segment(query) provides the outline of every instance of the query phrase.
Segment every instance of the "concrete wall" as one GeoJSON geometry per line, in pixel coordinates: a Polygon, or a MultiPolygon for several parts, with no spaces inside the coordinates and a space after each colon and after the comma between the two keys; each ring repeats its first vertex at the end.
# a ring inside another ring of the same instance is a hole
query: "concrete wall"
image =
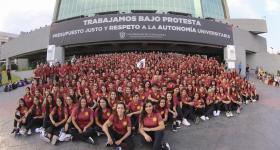
{"type": "Polygon", "coordinates": [[[249,31],[256,34],[262,33],[266,33],[268,32],[267,27],[266,20],[262,19],[224,19],[226,20],[221,20],[222,22],[234,25],[235,27],[239,26],[238,27],[244,30],[249,31]]]}
{"type": "Polygon", "coordinates": [[[266,52],[267,48],[267,45],[266,40],[264,37],[260,36],[239,28],[233,28],[233,37],[234,43],[236,50],[236,56],[237,58],[236,63],[236,67],[238,70],[238,65],[241,61],[242,67],[242,75],[245,75],[245,70],[247,62],[246,61],[246,51],[250,51],[253,53],[262,53],[266,52]]]}
{"type": "Polygon", "coordinates": [[[269,71],[267,72],[272,73],[276,74],[278,69],[279,71],[280,69],[280,55],[275,55],[264,52],[263,53],[249,54],[248,53],[246,57],[247,61],[247,62],[251,68],[255,69],[257,67],[263,67],[265,71],[269,71]]]}
{"type": "Polygon", "coordinates": [[[14,57],[20,55],[28,53],[32,53],[40,50],[47,49],[49,42],[50,27],[48,26],[38,29],[37,29],[29,33],[25,33],[20,35],[18,38],[14,39],[3,45],[2,44],[0,59],[5,59],[10,57],[14,57]]]}
{"type": "Polygon", "coordinates": [[[239,46],[237,47],[241,50],[245,50],[250,51],[255,53],[260,52],[266,52],[267,50],[267,45],[266,38],[263,37],[259,35],[254,34],[245,30],[238,28],[234,28],[233,31],[233,35],[234,45],[239,46]]]}

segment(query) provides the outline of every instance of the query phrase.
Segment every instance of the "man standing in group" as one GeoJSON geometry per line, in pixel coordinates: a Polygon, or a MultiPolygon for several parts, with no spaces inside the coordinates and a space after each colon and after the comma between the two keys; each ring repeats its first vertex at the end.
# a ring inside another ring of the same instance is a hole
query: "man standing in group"
{"type": "Polygon", "coordinates": [[[9,82],[12,82],[11,70],[9,69],[7,69],[7,77],[9,82]]]}
{"type": "Polygon", "coordinates": [[[247,64],[246,69],[246,79],[249,80],[249,68],[250,70],[249,64],[247,64]]]}
{"type": "Polygon", "coordinates": [[[239,75],[241,74],[242,69],[242,65],[241,61],[238,65],[239,75]]]}

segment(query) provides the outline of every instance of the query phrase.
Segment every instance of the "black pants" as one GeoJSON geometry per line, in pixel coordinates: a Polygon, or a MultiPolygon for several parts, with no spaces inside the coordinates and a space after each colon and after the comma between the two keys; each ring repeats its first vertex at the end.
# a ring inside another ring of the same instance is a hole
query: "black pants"
{"type": "Polygon", "coordinates": [[[213,102],[212,104],[211,104],[207,106],[206,107],[206,111],[205,116],[209,117],[212,116],[213,112],[215,108],[215,106],[213,102]]]}
{"type": "Polygon", "coordinates": [[[134,143],[131,136],[130,136],[123,140],[121,144],[119,145],[115,145],[115,142],[123,137],[125,135],[122,135],[118,133],[111,128],[109,128],[109,133],[113,141],[115,146],[120,146],[123,148],[121,149],[128,150],[132,150],[134,147],[134,143]]]}
{"type": "Polygon", "coordinates": [[[241,98],[242,96],[242,101],[243,103],[247,101],[247,100],[251,100],[251,97],[250,96],[246,96],[242,95],[241,98]]]}
{"type": "Polygon", "coordinates": [[[195,108],[195,113],[196,117],[200,117],[205,115],[205,108],[195,108]]]}
{"type": "MultiPolygon", "coordinates": [[[[15,114],[15,118],[17,118],[14,120],[14,128],[18,127],[17,126],[17,121],[16,119],[21,119],[20,118],[20,116],[15,114]]],[[[19,128],[20,128],[20,127],[19,126],[19,128]]]]}
{"type": "MultiPolygon", "coordinates": [[[[26,126],[28,122],[28,118],[26,118],[26,122],[24,123],[20,122],[19,127],[20,129],[22,126],[26,126]]],[[[21,117],[20,115],[15,114],[15,118],[18,119],[22,118],[21,117]]],[[[14,128],[18,127],[17,126],[17,120],[14,120],[14,128]]]]}
{"type": "Polygon", "coordinates": [[[46,130],[47,133],[53,135],[59,136],[61,130],[64,126],[65,125],[61,125],[57,127],[55,127],[52,123],[46,130]]]}
{"type": "Polygon", "coordinates": [[[80,140],[86,142],[87,142],[89,137],[92,137],[94,133],[94,129],[90,127],[84,132],[83,133],[79,133],[79,131],[75,128],[71,128],[69,131],[69,132],[74,138],[74,140],[80,140]]]}
{"type": "Polygon", "coordinates": [[[232,111],[232,103],[226,104],[224,102],[224,107],[226,112],[232,111]]]}
{"type": "Polygon", "coordinates": [[[32,117],[31,116],[27,123],[26,128],[28,130],[34,127],[38,127],[42,126],[43,120],[44,119],[38,118],[35,119],[32,117]]]}
{"type": "Polygon", "coordinates": [[[183,104],[182,106],[182,110],[184,118],[188,119],[189,121],[189,119],[194,121],[195,119],[195,111],[194,107],[189,105],[183,104]]]}
{"type": "Polygon", "coordinates": [[[43,119],[43,128],[46,129],[52,124],[50,120],[49,115],[45,115],[45,117],[43,119]]]}
{"type": "Polygon", "coordinates": [[[138,120],[138,116],[136,115],[132,115],[131,118],[132,127],[136,128],[134,130],[134,131],[138,131],[139,125],[138,120]]]}
{"type": "Polygon", "coordinates": [[[159,130],[161,131],[155,131],[145,132],[152,138],[152,142],[150,142],[150,143],[146,141],[144,137],[143,138],[142,140],[144,144],[150,144],[148,145],[152,144],[152,150],[161,150],[161,145],[163,141],[164,134],[164,130],[159,130]]]}
{"type": "Polygon", "coordinates": [[[231,105],[231,109],[232,111],[236,111],[240,106],[240,105],[236,103],[232,103],[231,105]]]}
{"type": "Polygon", "coordinates": [[[220,102],[216,102],[218,103],[214,103],[214,111],[222,110],[221,109],[222,103],[220,102]]]}
{"type": "Polygon", "coordinates": [[[177,115],[177,120],[182,120],[184,116],[183,117],[183,113],[182,110],[180,106],[177,106],[176,109],[178,116],[177,115]]]}

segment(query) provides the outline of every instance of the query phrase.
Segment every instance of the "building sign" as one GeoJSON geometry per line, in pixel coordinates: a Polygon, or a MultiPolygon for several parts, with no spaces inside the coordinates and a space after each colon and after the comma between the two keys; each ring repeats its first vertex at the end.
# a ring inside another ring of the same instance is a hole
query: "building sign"
{"type": "Polygon", "coordinates": [[[105,15],[75,19],[51,24],[50,45],[55,45],[62,46],[75,44],[90,43],[129,41],[160,41],[183,42],[224,46],[233,44],[232,27],[222,23],[209,20],[169,14],[140,14],[123,14],[105,15]]]}

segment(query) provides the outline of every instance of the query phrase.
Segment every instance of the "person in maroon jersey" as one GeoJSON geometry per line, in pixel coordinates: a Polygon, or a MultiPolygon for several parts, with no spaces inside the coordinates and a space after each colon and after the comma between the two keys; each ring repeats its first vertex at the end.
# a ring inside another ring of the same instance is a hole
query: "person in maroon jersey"
{"type": "Polygon", "coordinates": [[[98,107],[95,111],[95,121],[96,125],[97,125],[95,130],[96,130],[98,136],[100,136],[103,132],[102,127],[107,120],[108,120],[112,113],[112,110],[107,99],[105,97],[101,97],[99,101],[97,102],[99,103],[98,107]]]}
{"type": "Polygon", "coordinates": [[[19,134],[19,132],[22,126],[25,125],[26,125],[27,121],[27,118],[28,108],[24,100],[25,99],[20,98],[22,99],[19,99],[19,103],[17,108],[16,109],[14,121],[14,128],[12,132],[12,133],[19,134]]]}
{"type": "Polygon", "coordinates": [[[152,149],[155,150],[161,150],[165,148],[170,148],[169,144],[163,142],[164,132],[165,127],[164,122],[160,114],[156,112],[153,106],[152,101],[148,100],[144,103],[143,108],[143,109],[140,116],[139,123],[139,131],[143,138],[144,143],[151,143],[152,145],[152,149]]]}
{"type": "Polygon", "coordinates": [[[135,135],[138,131],[138,124],[139,116],[142,110],[142,106],[143,104],[141,100],[140,101],[139,93],[134,93],[133,96],[133,101],[131,101],[128,105],[128,109],[129,113],[127,115],[131,118],[132,126],[133,133],[135,133],[135,135]]]}
{"type": "Polygon", "coordinates": [[[31,129],[34,127],[41,127],[43,123],[43,119],[44,115],[43,117],[42,103],[40,101],[39,97],[36,96],[35,95],[34,100],[32,107],[29,109],[28,114],[28,121],[26,127],[26,133],[27,135],[31,135],[32,133],[31,129]]]}
{"type": "Polygon", "coordinates": [[[203,99],[201,98],[200,97],[198,92],[196,92],[194,96],[194,101],[193,99],[194,103],[195,111],[195,115],[200,118],[200,119],[204,121],[208,119],[205,117],[205,104],[203,99]]]}
{"type": "Polygon", "coordinates": [[[227,118],[233,117],[232,108],[231,94],[231,90],[228,90],[226,94],[226,98],[222,100],[222,102],[224,106],[226,113],[226,117],[229,117],[227,118]]]}
{"type": "MultiPolygon", "coordinates": [[[[44,99],[41,93],[40,92],[38,88],[37,90],[36,88],[34,97],[37,97],[42,105],[43,102],[43,98],[44,99]]],[[[33,99],[33,101],[34,101],[34,100],[33,99]]]]}
{"type": "MultiPolygon", "coordinates": [[[[182,101],[181,99],[182,103],[181,101],[182,112],[185,119],[186,117],[187,122],[189,118],[191,120],[193,120],[191,121],[197,122],[196,118],[195,113],[194,103],[192,97],[188,95],[187,91],[188,91],[187,89],[183,89],[181,93],[181,97],[182,101]]],[[[186,123],[189,124],[190,126],[190,123],[186,123]]],[[[194,94],[189,94],[192,95],[194,94]]]]}
{"type": "Polygon", "coordinates": [[[67,122],[68,116],[67,108],[65,108],[64,103],[64,101],[62,97],[56,99],[56,105],[52,110],[49,116],[51,122],[50,126],[46,129],[46,133],[40,137],[47,142],[51,142],[51,144],[55,145],[58,139],[59,134],[61,130],[64,127],[66,120],[67,122]]]}
{"type": "Polygon", "coordinates": [[[96,102],[94,98],[93,100],[93,98],[88,87],[85,87],[84,90],[84,96],[87,101],[87,106],[90,108],[94,111],[97,106],[97,102],[96,102]]]}
{"type": "Polygon", "coordinates": [[[90,144],[95,144],[95,143],[92,137],[94,130],[92,127],[92,126],[94,122],[94,112],[89,108],[88,108],[86,99],[83,97],[82,97],[78,105],[77,110],[76,108],[72,114],[72,122],[74,126],[70,131],[74,138],[74,140],[80,140],[86,142],[90,144]]]}
{"type": "Polygon", "coordinates": [[[154,105],[157,105],[159,101],[160,97],[160,93],[158,87],[158,85],[154,84],[152,86],[152,90],[149,96],[148,95],[148,99],[152,101],[154,105]]]}
{"type": "Polygon", "coordinates": [[[239,92],[237,92],[235,87],[231,87],[230,90],[230,94],[229,98],[231,102],[232,106],[232,110],[236,110],[236,113],[239,114],[240,114],[241,110],[241,104],[242,104],[240,95],[237,93],[239,92]]]}
{"type": "Polygon", "coordinates": [[[68,132],[68,129],[71,129],[73,127],[72,120],[72,114],[77,107],[77,105],[73,103],[73,99],[69,96],[66,96],[66,106],[69,116],[65,124],[64,129],[65,132],[68,132]]]}
{"type": "Polygon", "coordinates": [[[109,106],[113,109],[111,110],[116,110],[116,105],[118,101],[117,95],[115,91],[113,91],[110,93],[110,97],[108,98],[109,106]]]}
{"type": "Polygon", "coordinates": [[[23,98],[27,107],[28,107],[28,110],[33,104],[33,99],[30,89],[30,87],[26,87],[25,91],[26,93],[23,98]]]}
{"type": "MultiPolygon", "coordinates": [[[[167,105],[169,105],[164,97],[161,97],[161,98],[158,105],[156,106],[156,110],[159,114],[160,113],[161,116],[163,121],[165,124],[166,125],[168,121],[169,117],[168,119],[169,106],[167,105]]],[[[172,121],[170,122],[173,122],[173,118],[169,119],[172,121]]]]}
{"type": "Polygon", "coordinates": [[[46,129],[50,126],[51,122],[49,116],[55,106],[55,102],[52,94],[48,94],[50,95],[47,95],[46,99],[43,103],[43,117],[44,115],[43,122],[43,129],[46,129]]]}
{"type": "Polygon", "coordinates": [[[215,97],[214,90],[210,89],[208,90],[208,94],[206,98],[206,111],[205,116],[206,120],[210,120],[208,119],[213,115],[215,104],[214,106],[215,97]]]}
{"type": "Polygon", "coordinates": [[[223,106],[223,100],[226,99],[226,95],[223,88],[221,87],[217,87],[216,92],[216,98],[214,102],[214,110],[213,115],[216,117],[220,115],[222,104],[223,106]]]}
{"type": "Polygon", "coordinates": [[[134,144],[131,135],[131,119],[126,114],[126,107],[124,103],[122,102],[118,102],[116,112],[111,115],[109,119],[105,122],[102,128],[108,139],[107,144],[109,146],[115,145],[116,149],[124,149],[131,150],[134,148],[134,144]]]}

